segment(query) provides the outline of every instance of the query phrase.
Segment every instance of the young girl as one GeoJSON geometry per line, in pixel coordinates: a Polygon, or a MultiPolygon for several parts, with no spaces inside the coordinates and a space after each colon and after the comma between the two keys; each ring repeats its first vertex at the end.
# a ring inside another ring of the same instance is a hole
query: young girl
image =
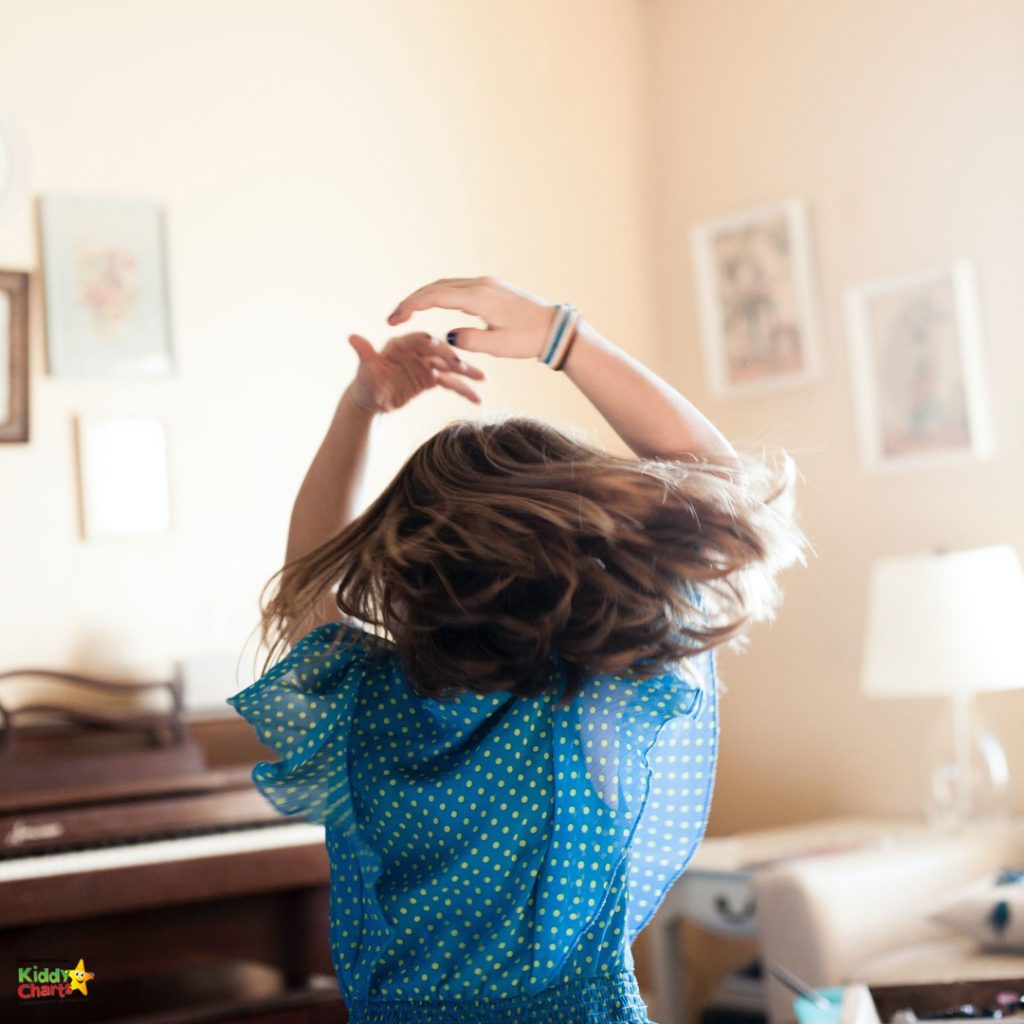
{"type": "Polygon", "coordinates": [[[255,765],[253,780],[277,810],[323,824],[331,867],[330,948],[351,1024],[649,1024],[633,971],[631,945],[693,854],[707,821],[718,739],[714,647],[740,643],[746,623],[772,617],[780,596],[774,573],[803,556],[803,538],[792,516],[793,462],[784,456],[779,469],[738,455],[723,435],[676,390],[595,331],[569,304],[550,304],[497,278],[438,280],[403,299],[387,321],[396,325],[433,306],[480,316],[487,327],[452,330],[446,344],[422,332],[390,339],[379,352],[359,334],[349,337],[360,361],[297,497],[275,596],[262,604],[262,641],[271,649],[261,678],[228,700],[281,759],[255,765]],[[377,500],[353,519],[353,503],[376,420],[436,384],[480,402],[470,382],[485,379],[460,351],[538,360],[570,377],[636,456],[612,455],[539,420],[517,416],[452,422],[419,446],[377,500]]]}

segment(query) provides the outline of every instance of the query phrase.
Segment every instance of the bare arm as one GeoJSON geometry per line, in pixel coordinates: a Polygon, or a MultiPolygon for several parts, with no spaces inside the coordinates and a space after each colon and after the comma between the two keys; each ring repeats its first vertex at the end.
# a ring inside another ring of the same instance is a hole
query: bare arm
{"type": "MultiPolygon", "coordinates": [[[[736,452],[717,428],[671,385],[606,339],[584,320],[580,320],[577,336],[560,371],[570,377],[626,443],[640,457],[680,458],[691,455],[727,462],[737,458],[736,452]]],[[[402,323],[417,311],[436,307],[460,310],[483,318],[487,328],[459,328],[448,336],[460,349],[513,358],[538,358],[545,345],[557,306],[492,275],[486,277],[441,279],[416,290],[401,301],[387,319],[391,324],[402,323]]]]}
{"type": "Polygon", "coordinates": [[[360,406],[353,395],[353,387],[350,383],[338,402],[328,430],[317,451],[301,485],[292,510],[287,541],[285,560],[290,561],[307,554],[338,532],[354,518],[356,498],[365,476],[367,454],[378,412],[360,406]]]}
{"type": "Polygon", "coordinates": [[[586,320],[580,320],[578,332],[562,368],[634,453],[640,457],[679,458],[689,454],[727,460],[736,458],[736,452],[721,432],[683,395],[636,359],[603,337],[586,320]]]}
{"type": "MultiPolygon", "coordinates": [[[[300,487],[291,515],[285,557],[287,562],[307,554],[336,535],[356,517],[356,503],[368,463],[370,449],[380,414],[399,408],[421,392],[438,385],[448,388],[477,403],[481,400],[464,378],[483,380],[485,373],[465,363],[448,345],[422,331],[390,339],[378,353],[369,341],[358,334],[348,338],[359,357],[358,371],[339,399],[327,432],[318,449],[300,487]]],[[[322,594],[311,616],[296,624],[290,636],[292,644],[321,622],[336,621],[339,613],[332,592],[322,594]]]]}

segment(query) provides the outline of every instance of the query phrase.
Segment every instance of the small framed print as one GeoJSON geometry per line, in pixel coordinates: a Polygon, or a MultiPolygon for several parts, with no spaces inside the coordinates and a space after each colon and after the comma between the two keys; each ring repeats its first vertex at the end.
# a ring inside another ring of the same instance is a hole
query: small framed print
{"type": "Polygon", "coordinates": [[[811,383],[821,376],[821,364],[810,257],[806,210],[801,200],[793,199],[748,210],[694,226],[691,237],[694,257],[701,331],[710,390],[715,397],[729,398],[761,393],[811,383]]]}
{"type": "Polygon", "coordinates": [[[170,511],[167,449],[164,425],[160,419],[147,417],[105,417],[80,415],[77,420],[83,536],[87,538],[136,535],[166,532],[170,527],[170,511]]]}
{"type": "Polygon", "coordinates": [[[849,337],[852,376],[862,454],[866,467],[877,470],[920,468],[991,457],[994,447],[986,390],[978,296],[973,266],[965,260],[852,286],[845,291],[845,308],[849,337]]]}
{"type": "Polygon", "coordinates": [[[51,375],[85,377],[147,377],[169,375],[174,371],[166,269],[165,213],[162,207],[149,201],[48,195],[37,202],[42,255],[48,364],[51,375]]]}
{"type": "Polygon", "coordinates": [[[27,442],[29,438],[29,376],[28,372],[29,334],[29,274],[21,272],[0,271],[0,442],[27,442]]]}

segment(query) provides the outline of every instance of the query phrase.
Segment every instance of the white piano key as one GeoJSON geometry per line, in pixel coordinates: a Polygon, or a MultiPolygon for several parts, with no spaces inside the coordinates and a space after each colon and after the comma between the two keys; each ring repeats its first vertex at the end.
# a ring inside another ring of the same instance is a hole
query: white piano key
{"type": "Polygon", "coordinates": [[[5,882],[68,875],[176,861],[325,843],[324,825],[307,822],[296,822],[284,824],[203,834],[89,849],[37,854],[0,861],[0,884],[5,882]]]}

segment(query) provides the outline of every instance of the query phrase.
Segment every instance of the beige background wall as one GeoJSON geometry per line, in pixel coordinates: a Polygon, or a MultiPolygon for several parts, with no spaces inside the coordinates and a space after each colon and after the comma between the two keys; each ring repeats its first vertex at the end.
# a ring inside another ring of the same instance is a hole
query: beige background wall
{"type": "MultiPolygon", "coordinates": [[[[809,568],[786,575],[786,602],[776,622],[754,626],[748,651],[721,655],[723,735],[713,826],[718,832],[833,812],[914,813],[920,805],[917,775],[923,741],[943,707],[940,701],[870,701],[857,692],[870,560],[880,556],[1009,542],[1024,553],[1024,305],[1021,301],[1024,260],[1024,6],[1016,0],[692,0],[656,0],[650,11],[656,85],[651,134],[655,144],[651,206],[656,211],[659,335],[671,377],[736,441],[783,444],[793,450],[806,480],[800,492],[805,528],[818,551],[809,568]],[[872,476],[860,468],[841,301],[845,284],[957,258],[973,259],[979,278],[999,458],[967,468],[872,476]],[[705,393],[688,233],[693,222],[792,195],[809,204],[821,313],[826,378],[819,385],[741,401],[714,402],[705,393]]],[[[1024,811],[1024,747],[1016,740],[1024,720],[1024,692],[981,698],[981,706],[1000,722],[1016,780],[1016,810],[1024,811]]]]}
{"type": "MultiPolygon", "coordinates": [[[[216,701],[235,690],[234,661],[257,621],[257,591],[281,563],[292,501],[356,361],[345,336],[359,330],[379,345],[391,334],[476,322],[462,313],[422,315],[395,333],[383,321],[400,297],[438,277],[498,274],[553,301],[572,300],[605,332],[645,359],[654,355],[652,254],[643,219],[644,6],[628,0],[529,1],[515,7],[464,0],[357,3],[42,1],[13,9],[0,34],[0,94],[24,124],[33,151],[33,192],[125,195],[166,201],[169,212],[169,262],[178,374],[170,380],[133,382],[60,378],[45,375],[39,316],[31,341],[31,442],[0,446],[0,488],[6,497],[0,534],[2,661],[122,673],[159,672],[174,659],[225,656],[207,663],[216,701]],[[78,535],[72,416],[79,413],[161,415],[169,426],[173,530],[164,536],[84,542],[78,535]]],[[[483,414],[511,408],[573,424],[612,445],[618,441],[567,380],[537,364],[477,357],[490,375],[483,414]]],[[[437,389],[380,423],[367,501],[420,441],[453,416],[478,414],[465,398],[437,389]]],[[[0,266],[20,269],[38,266],[28,206],[0,227],[0,266]]],[[[254,636],[237,670],[240,686],[253,663],[254,636]]]]}
{"type": "MultiPolygon", "coordinates": [[[[0,446],[2,511],[0,615],[4,667],[29,663],[126,673],[162,671],[172,660],[210,658],[213,702],[247,680],[258,589],[280,564],[292,499],[355,362],[344,336],[355,329],[382,343],[385,315],[403,293],[438,277],[496,273],[553,299],[569,298],[607,335],[663,371],[739,442],[788,445],[804,472],[801,509],[818,557],[786,577],[787,601],[776,624],[756,626],[746,654],[722,654],[723,739],[713,832],[837,811],[914,812],[921,737],[941,706],[870,703],[856,691],[869,562],[878,555],[1011,541],[1024,550],[1024,437],[1021,279],[1024,261],[1024,7],[1015,0],[558,0],[338,3],[134,3],[42,0],[18,7],[0,34],[0,95],[24,120],[33,150],[33,193],[94,193],[162,199],[170,211],[170,272],[179,374],[167,381],[84,381],[46,376],[38,314],[32,340],[32,442],[0,446]],[[871,477],[858,464],[840,297],[846,283],[956,257],[974,259],[980,279],[999,459],[965,469],[871,477]],[[688,234],[693,221],[792,194],[807,199],[811,216],[827,376],[820,385],[739,402],[712,403],[704,392],[688,234]],[[161,538],[82,542],[78,534],[72,417],[76,413],[159,414],[169,425],[174,530],[161,538]],[[248,642],[236,681],[233,660],[248,642]]],[[[610,445],[618,442],[564,381],[538,366],[481,359],[489,410],[512,408],[578,425],[610,445]]],[[[416,443],[451,416],[477,414],[462,398],[437,391],[383,422],[368,495],[381,486],[416,443]]],[[[0,267],[35,268],[37,257],[28,207],[0,227],[0,267]]],[[[1024,754],[1012,736],[1024,716],[1024,694],[983,700],[1004,723],[1017,777],[1024,780],[1024,754]]],[[[439,333],[467,319],[453,313],[419,321],[439,333]]]]}

